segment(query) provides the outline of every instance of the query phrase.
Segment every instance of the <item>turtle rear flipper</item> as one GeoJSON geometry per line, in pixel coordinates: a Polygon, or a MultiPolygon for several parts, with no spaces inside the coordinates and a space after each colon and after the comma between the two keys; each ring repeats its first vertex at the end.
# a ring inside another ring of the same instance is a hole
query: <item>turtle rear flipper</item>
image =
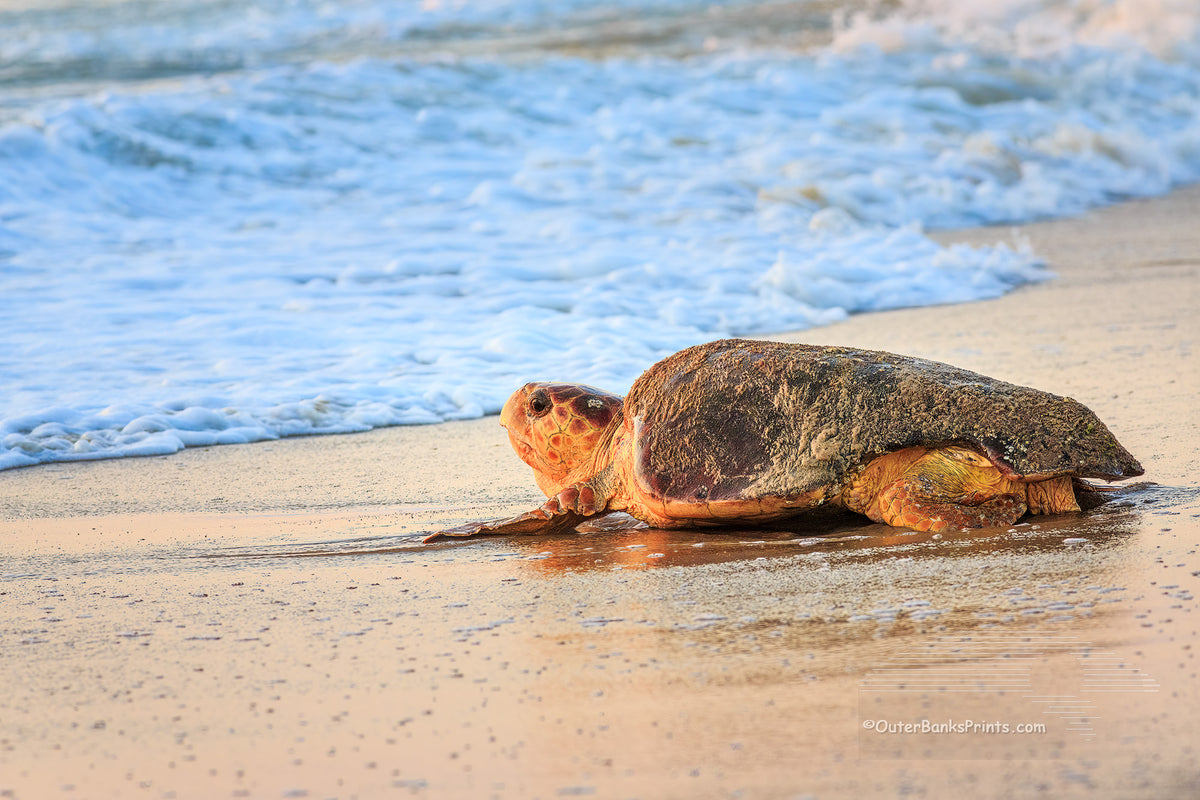
{"type": "Polygon", "coordinates": [[[907,467],[898,478],[880,487],[877,499],[878,520],[893,526],[933,532],[964,528],[996,527],[1011,525],[1025,513],[1028,507],[1025,492],[1017,489],[1020,485],[1008,480],[986,458],[966,448],[947,447],[932,450],[907,467]]]}
{"type": "Polygon", "coordinates": [[[884,489],[880,496],[881,521],[892,526],[932,532],[968,528],[1010,526],[1026,512],[1026,503],[1017,494],[1005,494],[992,496],[974,505],[931,497],[922,493],[918,480],[902,478],[884,489]]]}

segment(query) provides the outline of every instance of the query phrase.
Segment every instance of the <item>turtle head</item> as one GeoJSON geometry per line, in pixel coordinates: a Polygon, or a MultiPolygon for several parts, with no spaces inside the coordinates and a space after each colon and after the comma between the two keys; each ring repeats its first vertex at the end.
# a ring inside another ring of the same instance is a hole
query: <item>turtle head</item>
{"type": "Polygon", "coordinates": [[[538,486],[550,497],[569,485],[587,479],[598,466],[596,458],[602,455],[596,451],[608,446],[608,431],[620,422],[623,399],[619,396],[584,385],[549,383],[530,383],[514,392],[502,408],[501,421],[517,454],[534,470],[538,486]]]}

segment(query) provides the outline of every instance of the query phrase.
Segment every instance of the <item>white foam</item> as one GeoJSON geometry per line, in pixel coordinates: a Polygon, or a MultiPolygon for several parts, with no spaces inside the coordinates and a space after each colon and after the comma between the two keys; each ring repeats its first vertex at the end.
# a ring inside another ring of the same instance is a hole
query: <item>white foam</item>
{"type": "Polygon", "coordinates": [[[1057,57],[1084,46],[1115,50],[1142,50],[1163,59],[1195,59],[1200,31],[1200,6],[1190,0],[968,0],[903,0],[887,5],[884,13],[861,11],[842,16],[843,21],[833,46],[843,52],[867,45],[891,52],[915,49],[971,49],[1007,57],[1030,58],[1057,57]]]}
{"type": "MultiPolygon", "coordinates": [[[[1145,50],[1136,35],[1100,42],[1097,14],[1064,26],[1073,43],[1037,52],[965,24],[947,8],[934,21],[909,9],[888,21],[849,21],[831,48],[811,55],[751,50],[708,56],[587,61],[548,57],[280,63],[277,53],[338,27],[307,2],[255,4],[270,20],[254,53],[266,63],[234,73],[76,91],[63,79],[44,92],[12,94],[0,141],[0,468],[57,460],[171,452],[186,447],[494,414],[514,387],[530,379],[578,380],[622,392],[645,367],[674,350],[711,338],[817,326],[855,312],[992,297],[1048,274],[1032,253],[1010,248],[939,248],[923,228],[1013,222],[1072,213],[1122,197],[1155,194],[1200,176],[1200,68],[1187,57],[1196,39],[1176,35],[1167,57],[1145,50]],[[902,34],[894,46],[873,42],[888,25],[902,34]]],[[[187,36],[192,53],[210,53],[246,43],[232,25],[199,30],[176,20],[213,11],[203,0],[169,0],[159,29],[136,25],[145,53],[130,55],[121,24],[65,40],[34,15],[21,24],[44,27],[40,57],[49,75],[81,58],[153,60],[187,36]]],[[[545,4],[496,2],[471,17],[479,26],[555,17],[545,4]]],[[[344,10],[347,27],[397,13],[395,4],[362,0],[344,10]]],[[[1016,15],[1059,14],[1062,2],[1007,4],[992,26],[1003,29],[1016,15]]]]}

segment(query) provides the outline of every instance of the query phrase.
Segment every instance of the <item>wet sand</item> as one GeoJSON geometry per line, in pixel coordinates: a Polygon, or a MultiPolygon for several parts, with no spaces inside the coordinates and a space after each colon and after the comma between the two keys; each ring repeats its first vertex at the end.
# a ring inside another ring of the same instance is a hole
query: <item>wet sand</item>
{"type": "Polygon", "coordinates": [[[1200,592],[1200,375],[1193,350],[1200,336],[1200,187],[1163,198],[1122,204],[1076,220],[939,235],[946,242],[1027,239],[1060,277],[994,301],[874,314],[784,339],[882,348],[937,359],[1076,398],[1091,406],[1147,468],[1147,482],[1090,514],[1027,519],[1010,529],[937,536],[887,529],[850,516],[823,517],[798,533],[749,530],[712,534],[631,530],[419,544],[427,530],[525,510],[541,498],[494,419],[188,451],[171,457],[43,466],[0,474],[0,798],[407,797],[1182,797],[1200,794],[1196,594],[1200,592]]]}

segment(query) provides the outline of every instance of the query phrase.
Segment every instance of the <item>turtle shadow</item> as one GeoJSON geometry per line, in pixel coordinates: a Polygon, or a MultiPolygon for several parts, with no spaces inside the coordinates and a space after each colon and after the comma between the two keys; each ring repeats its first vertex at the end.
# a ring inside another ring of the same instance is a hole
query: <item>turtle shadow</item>
{"type": "MultiPolygon", "coordinates": [[[[838,506],[827,505],[790,518],[764,523],[743,523],[703,525],[685,529],[656,529],[620,511],[582,523],[575,528],[576,533],[613,533],[638,530],[674,533],[686,531],[690,537],[699,534],[739,538],[752,537],[769,540],[782,540],[800,537],[821,537],[868,534],[887,539],[887,533],[910,535],[917,531],[872,522],[862,515],[838,506]]],[[[1047,516],[1025,515],[1013,524],[1036,524],[1043,521],[1052,523],[1063,519],[1076,520],[1082,515],[1111,513],[1151,504],[1174,505],[1200,499],[1200,488],[1165,487],[1152,482],[1141,482],[1117,487],[1075,487],[1081,512],[1047,516]]],[[[984,531],[996,529],[979,528],[973,530],[984,531]]]]}
{"type": "Polygon", "coordinates": [[[819,536],[855,530],[874,525],[861,515],[836,507],[824,507],[789,519],[763,523],[702,524],[686,528],[655,528],[623,512],[616,512],[581,523],[574,529],[577,534],[610,534],[634,531],[653,531],[660,534],[683,534],[690,538],[699,535],[738,537],[752,536],[769,539],[790,539],[799,536],[819,536]]]}

